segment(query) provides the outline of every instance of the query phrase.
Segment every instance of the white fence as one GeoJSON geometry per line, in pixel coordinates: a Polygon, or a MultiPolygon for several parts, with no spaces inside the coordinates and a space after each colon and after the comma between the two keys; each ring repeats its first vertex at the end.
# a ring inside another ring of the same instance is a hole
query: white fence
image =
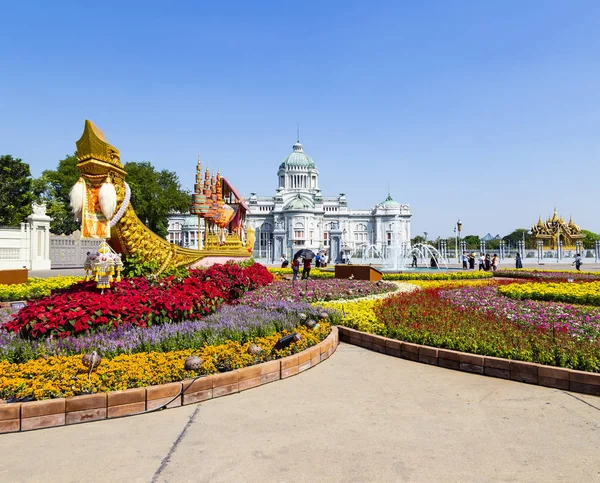
{"type": "Polygon", "coordinates": [[[21,223],[19,228],[7,227],[0,228],[0,269],[15,269],[26,268],[30,270],[43,270],[51,268],[49,255],[50,217],[45,214],[45,205],[38,205],[32,204],[33,214],[29,215],[25,223],[21,223]]]}
{"type": "Polygon", "coordinates": [[[30,257],[30,238],[26,232],[26,224],[22,222],[21,228],[5,227],[0,227],[0,269],[30,268],[31,264],[30,257]]]}
{"type": "Polygon", "coordinates": [[[50,235],[50,257],[52,268],[82,268],[88,252],[96,252],[102,240],[90,239],[82,239],[79,231],[77,231],[68,236],[64,235],[50,235]]]}

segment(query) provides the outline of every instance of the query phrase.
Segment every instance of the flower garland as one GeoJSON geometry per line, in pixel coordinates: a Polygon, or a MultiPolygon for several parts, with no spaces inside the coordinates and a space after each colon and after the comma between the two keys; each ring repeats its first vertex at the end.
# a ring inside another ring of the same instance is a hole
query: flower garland
{"type": "Polygon", "coordinates": [[[112,228],[117,224],[124,214],[130,202],[131,191],[129,186],[125,181],[124,183],[125,189],[125,193],[123,201],[119,209],[115,215],[110,221],[109,226],[112,228]]]}

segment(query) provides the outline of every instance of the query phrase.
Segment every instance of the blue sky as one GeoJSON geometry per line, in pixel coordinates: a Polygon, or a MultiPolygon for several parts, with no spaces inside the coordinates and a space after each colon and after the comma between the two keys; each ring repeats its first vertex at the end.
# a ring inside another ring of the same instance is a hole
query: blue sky
{"type": "Polygon", "coordinates": [[[299,121],[301,142],[320,170],[320,185],[326,197],[346,192],[350,208],[365,209],[385,199],[389,188],[394,199],[412,205],[414,234],[449,236],[458,217],[463,221],[463,234],[506,233],[517,227],[526,227],[552,212],[554,204],[565,218],[571,215],[582,227],[599,233],[600,127],[600,3],[595,1],[473,1],[319,2],[0,2],[0,152],[22,158],[37,176],[74,150],[86,119],[91,119],[121,152],[122,161],[151,161],[157,168],[176,170],[184,186],[191,189],[198,151],[212,170],[218,168],[244,194],[274,195],[278,165],[291,150],[299,121]]]}

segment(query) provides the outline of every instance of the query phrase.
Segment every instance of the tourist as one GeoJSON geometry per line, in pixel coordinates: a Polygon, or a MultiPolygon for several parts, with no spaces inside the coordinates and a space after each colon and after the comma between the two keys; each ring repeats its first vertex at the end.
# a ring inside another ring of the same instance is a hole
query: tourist
{"type": "Polygon", "coordinates": [[[483,253],[482,252],[478,260],[479,262],[479,271],[484,270],[485,270],[485,257],[483,253]]]}
{"type": "Polygon", "coordinates": [[[518,269],[523,268],[523,266],[520,254],[518,251],[516,254],[516,268],[518,269]]]}
{"type": "Polygon", "coordinates": [[[306,256],[303,260],[303,268],[302,279],[308,279],[309,277],[311,267],[312,259],[310,258],[306,258],[306,256]]]}
{"type": "Polygon", "coordinates": [[[497,270],[499,261],[497,256],[498,255],[494,254],[491,262],[492,270],[495,271],[497,270]]]}
{"type": "Polygon", "coordinates": [[[462,257],[462,261],[463,269],[468,269],[467,260],[467,258],[466,251],[463,251],[462,257]]]}
{"type": "Polygon", "coordinates": [[[476,255],[476,253],[474,252],[469,255],[469,269],[474,270],[476,255]]]}
{"type": "Polygon", "coordinates": [[[319,254],[317,254],[315,258],[315,264],[316,268],[320,268],[321,264],[321,258],[319,254]]]}
{"type": "Polygon", "coordinates": [[[297,279],[300,264],[299,263],[298,257],[295,257],[292,262],[293,277],[293,281],[294,283],[297,279]]]}
{"type": "Polygon", "coordinates": [[[484,264],[484,269],[485,271],[489,271],[491,268],[491,262],[490,255],[488,254],[485,255],[484,264]]]}
{"type": "Polygon", "coordinates": [[[327,266],[327,254],[323,254],[321,258],[321,267],[323,268],[327,266]]]}
{"type": "Polygon", "coordinates": [[[281,257],[280,262],[281,260],[281,268],[287,268],[288,264],[289,266],[289,262],[287,259],[285,254],[284,253],[281,257]]]}
{"type": "Polygon", "coordinates": [[[413,252],[412,258],[412,262],[411,267],[417,268],[417,255],[414,253],[413,252]]]}
{"type": "Polygon", "coordinates": [[[433,268],[438,268],[438,266],[437,261],[433,255],[432,254],[430,261],[430,267],[433,268]]]}
{"type": "Polygon", "coordinates": [[[580,268],[582,264],[582,258],[580,254],[578,252],[572,265],[574,264],[577,270],[580,271],[580,268]]]}

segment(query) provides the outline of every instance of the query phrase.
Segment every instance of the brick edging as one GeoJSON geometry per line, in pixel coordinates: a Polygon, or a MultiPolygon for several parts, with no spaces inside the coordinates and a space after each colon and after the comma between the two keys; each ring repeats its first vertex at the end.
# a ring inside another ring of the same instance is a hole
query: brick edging
{"type": "Polygon", "coordinates": [[[339,343],[339,334],[337,326],[333,326],[328,337],[319,343],[297,354],[232,371],[203,377],[155,386],[64,398],[20,403],[6,403],[0,400],[0,434],[46,428],[139,414],[156,409],[168,403],[167,408],[178,407],[236,393],[298,374],[318,364],[331,356],[335,351],[339,343]]]}
{"type": "Polygon", "coordinates": [[[600,373],[594,373],[494,357],[449,350],[401,341],[363,332],[342,326],[338,326],[340,340],[354,345],[385,354],[409,360],[456,370],[517,381],[592,395],[600,396],[600,373]]]}

